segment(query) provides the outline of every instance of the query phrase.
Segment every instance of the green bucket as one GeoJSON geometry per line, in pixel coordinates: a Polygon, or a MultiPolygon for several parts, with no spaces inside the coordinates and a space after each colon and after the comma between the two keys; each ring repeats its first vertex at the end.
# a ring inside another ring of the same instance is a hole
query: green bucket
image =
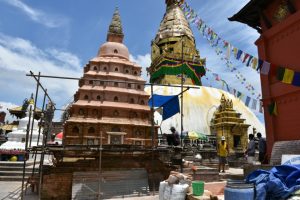
{"type": "Polygon", "coordinates": [[[195,196],[202,196],[204,192],[204,182],[202,181],[194,181],[192,182],[193,194],[195,196]]]}

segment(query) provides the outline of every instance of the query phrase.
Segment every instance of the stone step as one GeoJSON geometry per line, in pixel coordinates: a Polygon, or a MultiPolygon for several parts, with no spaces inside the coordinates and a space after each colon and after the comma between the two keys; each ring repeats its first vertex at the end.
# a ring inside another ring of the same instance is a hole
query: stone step
{"type": "MultiPolygon", "coordinates": [[[[15,182],[19,182],[23,180],[23,176],[0,176],[0,181],[8,181],[15,182]]],[[[25,180],[27,180],[28,176],[25,176],[25,180]]]]}
{"type": "MultiPolygon", "coordinates": [[[[20,161],[0,161],[0,166],[23,166],[24,164],[24,162],[20,161]]],[[[26,166],[34,165],[32,164],[35,162],[31,161],[28,161],[27,163],[26,161],[26,166]]]]}
{"type": "MultiPolygon", "coordinates": [[[[22,167],[18,166],[0,166],[0,171],[23,171],[23,165],[22,167]]],[[[32,171],[33,167],[34,166],[28,166],[30,167],[26,167],[25,170],[26,171],[32,171]]],[[[39,170],[39,166],[35,166],[35,171],[38,171],[39,170]]]]}
{"type": "MultiPolygon", "coordinates": [[[[0,171],[0,177],[5,176],[23,176],[23,171],[0,171]]],[[[31,171],[27,171],[26,170],[25,175],[31,175],[32,172],[31,171]]]]}

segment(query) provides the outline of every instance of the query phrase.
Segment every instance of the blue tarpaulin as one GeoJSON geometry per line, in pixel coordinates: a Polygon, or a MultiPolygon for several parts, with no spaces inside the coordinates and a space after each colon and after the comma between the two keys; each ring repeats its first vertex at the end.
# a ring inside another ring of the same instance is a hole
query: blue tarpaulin
{"type": "Polygon", "coordinates": [[[178,96],[176,95],[168,96],[153,94],[148,103],[149,106],[152,107],[152,103],[153,105],[153,107],[162,107],[163,109],[163,120],[165,120],[179,112],[180,112],[178,96]],[[152,102],[153,100],[153,103],[152,102]]]}
{"type": "Polygon", "coordinates": [[[300,165],[283,165],[274,167],[269,171],[261,170],[257,170],[248,175],[245,182],[255,184],[256,190],[256,200],[277,200],[285,199],[296,191],[300,189],[300,165]]]}

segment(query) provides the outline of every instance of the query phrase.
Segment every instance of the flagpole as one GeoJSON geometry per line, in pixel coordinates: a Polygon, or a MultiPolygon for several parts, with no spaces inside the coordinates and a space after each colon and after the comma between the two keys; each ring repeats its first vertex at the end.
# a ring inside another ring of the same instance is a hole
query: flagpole
{"type": "MultiPolygon", "coordinates": [[[[182,50],[181,54],[182,52],[181,61],[181,126],[180,141],[181,147],[183,147],[182,135],[183,133],[183,59],[184,61],[183,52],[183,47],[184,43],[183,42],[183,37],[181,41],[182,43],[182,47],[181,52],[182,50]]],[[[183,171],[183,167],[181,162],[181,174],[183,171]]],[[[181,161],[182,159],[182,152],[181,154],[181,161]]]]}

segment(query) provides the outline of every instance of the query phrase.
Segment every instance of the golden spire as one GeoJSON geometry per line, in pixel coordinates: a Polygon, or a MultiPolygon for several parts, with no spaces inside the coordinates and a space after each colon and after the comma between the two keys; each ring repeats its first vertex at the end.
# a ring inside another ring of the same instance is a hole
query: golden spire
{"type": "Polygon", "coordinates": [[[187,21],[181,8],[176,4],[176,0],[166,0],[167,8],[166,12],[162,21],[161,22],[159,29],[156,35],[155,42],[157,43],[162,40],[166,38],[173,37],[187,36],[188,37],[194,42],[194,37],[188,22],[187,21]]]}

